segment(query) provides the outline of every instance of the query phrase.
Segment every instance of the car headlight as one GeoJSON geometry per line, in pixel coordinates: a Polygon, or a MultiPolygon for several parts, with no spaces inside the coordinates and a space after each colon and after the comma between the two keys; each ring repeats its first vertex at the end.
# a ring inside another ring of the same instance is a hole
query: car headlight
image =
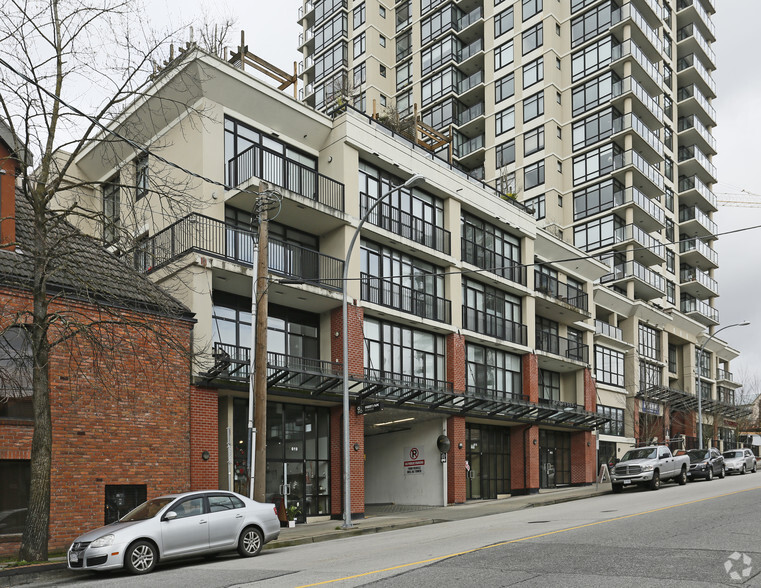
{"type": "Polygon", "coordinates": [[[114,541],[114,534],[107,534],[97,539],[90,544],[90,547],[96,548],[105,547],[112,545],[114,541]]]}
{"type": "Polygon", "coordinates": [[[643,465],[642,467],[642,471],[649,471],[653,470],[653,465],[643,465]]]}

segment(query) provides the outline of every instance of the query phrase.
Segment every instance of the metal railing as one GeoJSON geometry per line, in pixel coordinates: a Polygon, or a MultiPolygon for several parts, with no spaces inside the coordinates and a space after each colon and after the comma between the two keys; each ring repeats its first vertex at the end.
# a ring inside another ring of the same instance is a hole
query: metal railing
{"type": "Polygon", "coordinates": [[[597,334],[601,334],[617,340],[623,341],[623,333],[621,329],[610,324],[606,322],[595,319],[595,331],[597,334]]]}
{"type": "Polygon", "coordinates": [[[664,258],[664,245],[639,227],[633,224],[630,224],[614,229],[614,242],[619,243],[631,240],[635,241],[636,243],[662,258],[664,258]]]}
{"type": "Polygon", "coordinates": [[[733,382],[735,381],[732,373],[728,371],[718,368],[717,371],[717,380],[721,380],[733,382]]]}
{"type": "Polygon", "coordinates": [[[663,77],[656,65],[649,60],[639,46],[629,38],[619,45],[614,45],[612,49],[612,63],[630,55],[640,65],[655,83],[657,87],[663,87],[663,77]]]}
{"type": "Polygon", "coordinates": [[[483,51],[483,39],[480,38],[458,51],[458,63],[462,63],[479,52],[483,51]]]}
{"type": "Polygon", "coordinates": [[[680,42],[690,37],[694,38],[698,45],[714,65],[716,62],[716,57],[715,53],[706,40],[695,25],[691,23],[683,27],[677,31],[677,42],[680,42]]]}
{"type": "Polygon", "coordinates": [[[682,284],[693,281],[702,285],[715,294],[718,293],[718,282],[712,278],[707,273],[695,268],[690,267],[688,268],[684,268],[680,270],[680,279],[682,284]]]}
{"type": "Polygon", "coordinates": [[[457,25],[457,30],[461,31],[468,27],[482,18],[483,13],[483,9],[480,5],[469,13],[463,16],[458,20],[457,25]]]}
{"type": "Polygon", "coordinates": [[[600,279],[602,283],[631,278],[636,278],[661,292],[665,292],[665,279],[660,275],[655,273],[636,261],[628,261],[622,264],[613,265],[612,272],[601,277],[600,279]]]}
{"type": "Polygon", "coordinates": [[[716,176],[716,169],[715,167],[704,153],[695,145],[688,146],[680,146],[678,152],[678,161],[681,162],[694,158],[714,179],[716,176]]]}
{"type": "Polygon", "coordinates": [[[695,312],[710,319],[715,322],[719,322],[719,315],[718,310],[703,301],[696,298],[690,297],[683,294],[682,296],[680,308],[682,313],[690,313],[695,312]]]}
{"type": "Polygon", "coordinates": [[[652,200],[644,195],[637,188],[631,187],[625,189],[624,196],[624,202],[632,202],[656,220],[663,226],[665,223],[665,213],[663,209],[652,200]]]}
{"type": "Polygon", "coordinates": [[[479,135],[457,145],[455,145],[454,154],[457,157],[464,157],[484,147],[484,135],[479,135]]]}
{"type": "Polygon", "coordinates": [[[697,176],[693,175],[694,176],[680,176],[678,184],[678,189],[681,194],[689,190],[695,190],[714,208],[718,207],[717,197],[713,193],[697,176]]]}
{"type": "Polygon", "coordinates": [[[690,54],[677,60],[677,73],[694,66],[695,69],[714,95],[716,94],[716,83],[715,81],[707,69],[697,57],[695,54],[690,54]]]}
{"type": "Polygon", "coordinates": [[[457,118],[457,122],[458,126],[464,125],[470,122],[476,118],[482,116],[484,113],[484,103],[480,102],[472,106],[465,111],[461,112],[457,118]]]}
{"type": "Polygon", "coordinates": [[[468,91],[472,88],[483,83],[484,79],[483,71],[479,70],[459,82],[457,86],[457,90],[458,94],[462,94],[468,91]]]}
{"type": "Polygon", "coordinates": [[[662,191],[664,190],[664,181],[663,177],[656,167],[652,166],[649,162],[636,152],[632,150],[629,150],[613,155],[613,169],[618,170],[631,165],[635,167],[657,187],[662,191]]]}
{"type": "Polygon", "coordinates": [[[554,334],[543,332],[536,332],[536,349],[542,351],[584,363],[588,363],[589,355],[589,347],[583,343],[554,334]]]}
{"type": "Polygon", "coordinates": [[[715,25],[710,17],[701,4],[700,0],[678,0],[677,7],[678,12],[690,7],[694,8],[701,20],[714,38],[715,38],[716,30],[715,25]]]}
{"type": "Polygon", "coordinates": [[[463,328],[477,332],[481,334],[494,337],[503,340],[522,345],[527,345],[527,326],[510,320],[502,316],[498,316],[481,310],[463,306],[462,311],[463,328]]]}
{"type": "Polygon", "coordinates": [[[527,286],[527,275],[526,266],[522,265],[518,262],[497,253],[493,247],[488,247],[462,237],[461,240],[461,255],[463,261],[489,271],[506,279],[524,286],[527,286]]]}
{"type": "MultiPolygon", "coordinates": [[[[152,271],[187,253],[195,251],[248,266],[252,266],[254,233],[250,230],[234,226],[215,219],[194,213],[172,224],[140,244],[141,257],[149,259],[147,270],[152,271]]],[[[338,291],[342,290],[343,261],[302,246],[270,237],[268,248],[268,266],[270,272],[292,279],[338,291]]]]}
{"type": "Polygon", "coordinates": [[[228,161],[227,178],[228,187],[233,188],[254,177],[258,178],[339,211],[344,212],[344,184],[320,174],[315,170],[293,161],[287,159],[282,155],[259,145],[253,145],[228,161]]]}
{"type": "Polygon", "coordinates": [[[556,299],[582,310],[586,312],[588,309],[588,295],[581,290],[575,287],[559,281],[557,278],[542,273],[538,270],[535,270],[535,291],[556,299]]]}
{"type": "Polygon", "coordinates": [[[716,112],[714,107],[710,104],[708,100],[695,84],[690,84],[690,85],[679,88],[677,94],[677,101],[680,102],[690,98],[694,98],[711,118],[712,120],[716,120],[716,112]]]}
{"type": "MultiPolygon", "coordinates": [[[[391,205],[387,202],[382,202],[373,210],[367,218],[368,223],[390,231],[400,236],[411,240],[419,244],[449,255],[451,251],[451,233],[445,229],[391,205]]],[[[360,200],[361,214],[364,216],[374,201],[367,193],[360,193],[360,200]]]]}
{"type": "Polygon", "coordinates": [[[713,235],[717,234],[718,228],[716,223],[712,220],[701,210],[695,206],[690,207],[680,207],[679,214],[679,222],[682,223],[693,220],[697,222],[713,235]]]}
{"type": "Polygon", "coordinates": [[[405,286],[397,282],[376,277],[363,272],[361,276],[361,296],[362,300],[412,314],[419,317],[447,323],[451,323],[451,301],[420,290],[405,286]]]}
{"type": "Polygon", "coordinates": [[[658,101],[649,94],[635,78],[629,76],[613,83],[612,97],[615,97],[631,91],[659,121],[663,119],[663,110],[658,101]]]}
{"type": "Polygon", "coordinates": [[[656,133],[651,130],[639,117],[632,113],[628,113],[621,116],[614,118],[612,128],[614,134],[630,129],[637,133],[646,142],[660,155],[664,156],[664,145],[656,133]]]}
{"type": "Polygon", "coordinates": [[[662,42],[658,36],[657,32],[653,29],[639,12],[634,8],[633,4],[629,3],[621,7],[613,10],[611,16],[611,24],[614,25],[629,18],[635,23],[658,53],[662,53],[662,42]]]}

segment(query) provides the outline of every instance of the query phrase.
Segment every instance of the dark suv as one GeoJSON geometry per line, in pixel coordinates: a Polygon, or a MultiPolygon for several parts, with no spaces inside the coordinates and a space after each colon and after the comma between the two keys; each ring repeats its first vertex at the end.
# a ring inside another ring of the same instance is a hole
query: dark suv
{"type": "Polygon", "coordinates": [[[725,478],[725,469],[724,458],[720,452],[715,448],[709,448],[707,449],[694,449],[687,451],[690,462],[688,474],[689,479],[694,480],[698,478],[704,478],[710,481],[715,476],[721,478],[725,478]]]}

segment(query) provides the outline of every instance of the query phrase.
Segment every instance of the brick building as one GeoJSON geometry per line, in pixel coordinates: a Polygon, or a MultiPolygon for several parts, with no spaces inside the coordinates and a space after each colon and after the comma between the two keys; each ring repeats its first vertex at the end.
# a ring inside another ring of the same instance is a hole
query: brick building
{"type": "MultiPolygon", "coordinates": [[[[216,397],[210,406],[207,391],[191,387],[189,348],[194,321],[190,311],[103,249],[100,244],[75,232],[72,227],[62,227],[51,239],[61,238],[54,253],[48,286],[50,309],[49,341],[59,340],[49,357],[50,402],[52,425],[52,452],[49,549],[63,549],[81,531],[108,523],[144,499],[163,493],[217,485],[207,472],[217,473],[215,446],[207,462],[200,457],[210,438],[216,443],[216,397]]],[[[31,286],[32,228],[29,204],[15,180],[18,159],[9,130],[0,124],[0,209],[0,388],[0,556],[18,552],[29,493],[31,445],[34,426],[28,334],[32,304],[31,286]]]]}

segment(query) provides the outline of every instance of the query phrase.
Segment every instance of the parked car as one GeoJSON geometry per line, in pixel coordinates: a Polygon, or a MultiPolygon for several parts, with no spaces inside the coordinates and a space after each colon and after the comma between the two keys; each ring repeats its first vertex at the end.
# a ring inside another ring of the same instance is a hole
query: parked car
{"type": "Polygon", "coordinates": [[[748,471],[755,473],[757,468],[757,461],[751,450],[747,449],[726,450],[723,454],[727,473],[731,473],[744,474],[748,471]]]}
{"type": "Polygon", "coordinates": [[[672,479],[681,485],[686,485],[690,459],[686,456],[673,456],[668,446],[649,446],[628,450],[611,473],[612,491],[619,494],[625,486],[636,485],[647,485],[653,490],[659,489],[662,482],[672,479]]]}
{"type": "Polygon", "coordinates": [[[221,491],[203,491],[157,497],[142,504],[114,523],[86,533],[76,538],[68,550],[68,567],[73,570],[108,570],[122,567],[134,574],[144,574],[152,571],[159,561],[236,550],[243,558],[258,555],[264,544],[277,538],[280,531],[280,524],[274,504],[256,502],[233,492],[221,491]]]}
{"type": "Polygon", "coordinates": [[[710,482],[715,475],[723,479],[725,476],[725,467],[724,458],[717,448],[709,448],[707,449],[694,449],[687,451],[690,462],[688,474],[688,478],[692,480],[703,478],[710,482]]]}

